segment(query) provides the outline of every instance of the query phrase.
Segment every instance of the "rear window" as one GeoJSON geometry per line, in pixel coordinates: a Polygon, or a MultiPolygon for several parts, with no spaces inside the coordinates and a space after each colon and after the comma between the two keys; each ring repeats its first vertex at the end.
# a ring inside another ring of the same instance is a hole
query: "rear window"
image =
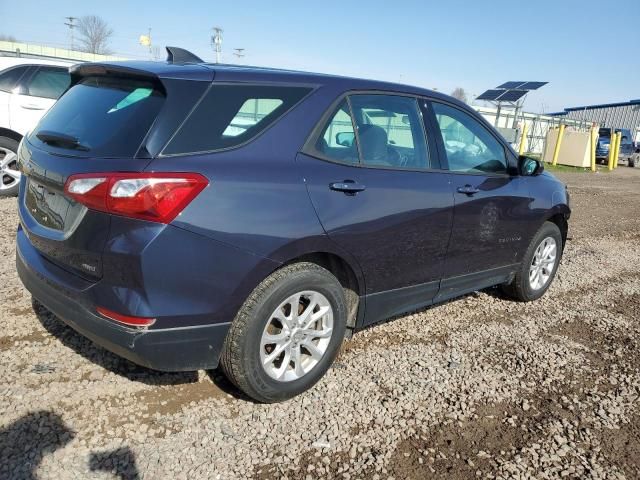
{"type": "Polygon", "coordinates": [[[70,155],[110,158],[117,157],[131,157],[135,155],[164,102],[164,94],[150,82],[111,77],[87,77],[67,91],[40,122],[29,138],[31,143],[44,145],[36,136],[41,132],[60,134],[73,137],[77,142],[79,148],[64,144],[46,144],[47,149],[63,150],[70,155]]]}
{"type": "Polygon", "coordinates": [[[252,139],[278,119],[307,94],[312,89],[303,87],[243,85],[214,85],[206,95],[163,151],[164,155],[205,152],[235,147],[252,139]]]}

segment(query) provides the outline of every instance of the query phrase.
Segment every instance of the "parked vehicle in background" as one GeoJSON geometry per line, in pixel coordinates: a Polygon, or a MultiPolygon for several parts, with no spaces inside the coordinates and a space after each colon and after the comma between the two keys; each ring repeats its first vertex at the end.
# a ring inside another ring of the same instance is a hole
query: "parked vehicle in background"
{"type": "Polygon", "coordinates": [[[17,195],[20,177],[20,173],[17,169],[16,156],[18,145],[24,135],[34,127],[70,84],[68,69],[71,63],[7,57],[0,57],[0,196],[17,195]]]}
{"type": "Polygon", "coordinates": [[[23,175],[18,203],[17,267],[20,278],[33,297],[69,325],[102,346],[143,366],[168,371],[221,368],[232,382],[254,399],[268,403],[293,397],[314,385],[332,364],[347,331],[353,331],[395,315],[498,284],[518,301],[540,299],[554,279],[566,241],[570,211],[567,189],[536,160],[518,156],[493,127],[468,105],[440,93],[409,86],[302,72],[198,63],[123,62],[73,66],[73,85],[21,145],[18,156],[23,175]]]}
{"type": "MultiPolygon", "coordinates": [[[[621,139],[620,150],[618,160],[621,161],[627,161],[628,167],[634,167],[637,162],[637,158],[640,151],[633,141],[632,132],[628,129],[614,129],[615,133],[621,132],[621,139]]],[[[611,139],[611,129],[607,128],[600,128],[599,131],[598,143],[596,149],[596,157],[598,161],[607,162],[609,154],[611,139]]]]}

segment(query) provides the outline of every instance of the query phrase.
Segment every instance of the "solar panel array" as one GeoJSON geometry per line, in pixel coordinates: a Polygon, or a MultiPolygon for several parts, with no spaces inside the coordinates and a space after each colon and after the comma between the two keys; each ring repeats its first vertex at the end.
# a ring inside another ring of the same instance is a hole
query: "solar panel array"
{"type": "Polygon", "coordinates": [[[501,95],[505,92],[505,90],[499,89],[494,89],[492,90],[488,90],[476,98],[478,100],[495,100],[501,95]]]}
{"type": "Polygon", "coordinates": [[[547,84],[549,82],[527,81],[508,81],[497,87],[497,88],[488,90],[476,98],[476,100],[515,102],[525,96],[529,91],[538,89],[547,84]]]}

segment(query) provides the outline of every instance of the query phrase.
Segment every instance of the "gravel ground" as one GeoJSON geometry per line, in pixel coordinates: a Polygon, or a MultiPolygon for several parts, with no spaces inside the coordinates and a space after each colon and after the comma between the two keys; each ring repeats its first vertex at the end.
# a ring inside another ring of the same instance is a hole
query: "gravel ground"
{"type": "Polygon", "coordinates": [[[0,319],[0,478],[292,478],[397,478],[640,478],[640,267],[640,169],[620,168],[612,173],[560,175],[570,186],[574,211],[567,250],[554,285],[543,299],[527,305],[505,300],[494,290],[479,292],[440,306],[426,309],[356,334],[344,347],[335,365],[313,390],[285,404],[258,405],[242,397],[216,372],[165,374],[142,369],[107,352],[72,331],[47,312],[32,308],[30,296],[21,286],[14,269],[14,232],[17,222],[15,199],[0,199],[0,319]]]}

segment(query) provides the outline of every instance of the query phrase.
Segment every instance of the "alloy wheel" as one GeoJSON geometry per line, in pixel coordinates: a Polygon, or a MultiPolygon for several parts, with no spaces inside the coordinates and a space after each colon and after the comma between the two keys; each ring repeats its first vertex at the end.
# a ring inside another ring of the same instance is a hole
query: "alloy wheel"
{"type": "Polygon", "coordinates": [[[0,184],[0,191],[7,190],[16,186],[20,181],[21,175],[17,165],[17,154],[6,147],[0,147],[0,175],[1,179],[0,184]]]}
{"type": "Polygon", "coordinates": [[[324,356],[329,346],[333,331],[333,310],[329,301],[324,295],[316,291],[307,290],[292,295],[285,300],[277,307],[268,320],[263,332],[260,343],[260,359],[265,372],[273,379],[285,382],[296,380],[310,372],[320,361],[324,356]]]}
{"type": "Polygon", "coordinates": [[[529,281],[530,287],[534,290],[538,290],[544,287],[549,281],[554,269],[558,253],[556,240],[552,237],[545,237],[538,246],[535,251],[529,271],[529,281]]]}

